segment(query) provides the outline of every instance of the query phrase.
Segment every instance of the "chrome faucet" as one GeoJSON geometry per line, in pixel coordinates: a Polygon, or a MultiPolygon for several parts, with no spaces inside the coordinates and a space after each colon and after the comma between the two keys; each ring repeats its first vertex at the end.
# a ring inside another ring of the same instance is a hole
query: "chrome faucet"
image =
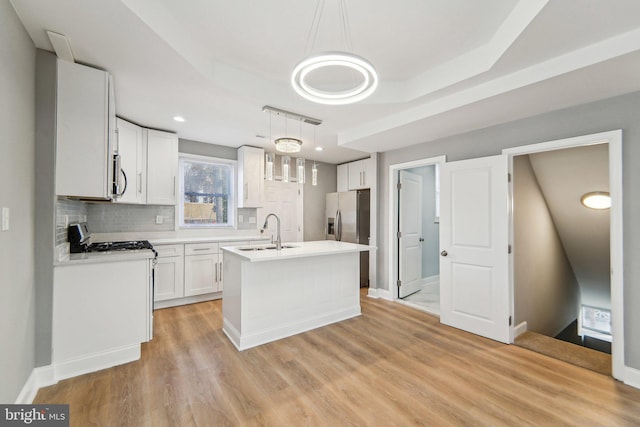
{"type": "Polygon", "coordinates": [[[278,216],[274,213],[270,213],[266,216],[264,224],[260,232],[264,234],[264,230],[268,227],[268,221],[271,216],[275,217],[277,222],[277,232],[275,244],[276,244],[276,250],[281,250],[282,246],[281,241],[280,224],[280,220],[278,216]]]}

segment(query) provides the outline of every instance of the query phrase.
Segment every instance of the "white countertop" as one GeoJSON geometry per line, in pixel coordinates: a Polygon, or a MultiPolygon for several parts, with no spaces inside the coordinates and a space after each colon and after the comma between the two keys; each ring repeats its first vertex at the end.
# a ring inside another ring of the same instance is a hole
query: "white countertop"
{"type": "Polygon", "coordinates": [[[262,262],[296,258],[309,257],[366,251],[376,249],[375,246],[362,245],[353,243],[342,242],[327,240],[321,241],[283,243],[283,246],[296,246],[289,248],[284,248],[279,251],[274,249],[250,250],[243,251],[242,248],[263,248],[272,246],[274,245],[259,245],[228,247],[221,247],[223,251],[236,255],[250,262],[262,262]]]}
{"type": "Polygon", "coordinates": [[[114,262],[137,260],[142,259],[150,259],[155,256],[152,250],[145,249],[139,250],[116,251],[106,252],[74,253],[66,255],[61,259],[54,262],[54,266],[59,266],[79,264],[114,262]]]}

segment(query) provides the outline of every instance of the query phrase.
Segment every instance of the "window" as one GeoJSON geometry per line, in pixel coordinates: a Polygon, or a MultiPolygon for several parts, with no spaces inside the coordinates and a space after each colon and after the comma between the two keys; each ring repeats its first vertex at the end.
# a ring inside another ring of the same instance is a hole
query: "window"
{"type": "Polygon", "coordinates": [[[236,162],[231,160],[189,155],[180,157],[179,163],[180,167],[179,222],[179,227],[232,227],[234,223],[235,211],[234,179],[236,162]]]}

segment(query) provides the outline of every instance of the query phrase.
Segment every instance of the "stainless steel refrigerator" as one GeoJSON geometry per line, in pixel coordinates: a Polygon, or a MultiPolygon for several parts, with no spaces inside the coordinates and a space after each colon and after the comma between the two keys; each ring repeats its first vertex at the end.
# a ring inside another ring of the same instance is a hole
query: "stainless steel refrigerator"
{"type": "MultiPolygon", "coordinates": [[[[369,245],[370,229],[370,190],[358,190],[356,191],[351,191],[326,194],[325,232],[326,236],[326,240],[334,240],[369,245]]],[[[369,287],[369,251],[364,252],[360,252],[360,287],[369,287]]]]}

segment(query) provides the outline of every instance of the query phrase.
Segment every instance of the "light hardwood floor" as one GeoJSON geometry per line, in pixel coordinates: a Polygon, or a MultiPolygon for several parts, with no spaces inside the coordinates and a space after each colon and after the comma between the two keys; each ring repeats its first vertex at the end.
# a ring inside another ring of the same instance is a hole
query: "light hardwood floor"
{"type": "Polygon", "coordinates": [[[361,426],[454,425],[493,426],[554,425],[609,426],[640,425],[640,391],[621,384],[609,377],[514,346],[505,345],[441,325],[435,317],[400,304],[362,297],[363,316],[241,352],[235,349],[222,332],[221,300],[155,311],[155,340],[144,345],[141,361],[70,379],[40,390],[34,403],[70,403],[71,426],[222,426],[226,425],[321,426],[361,426]]]}

